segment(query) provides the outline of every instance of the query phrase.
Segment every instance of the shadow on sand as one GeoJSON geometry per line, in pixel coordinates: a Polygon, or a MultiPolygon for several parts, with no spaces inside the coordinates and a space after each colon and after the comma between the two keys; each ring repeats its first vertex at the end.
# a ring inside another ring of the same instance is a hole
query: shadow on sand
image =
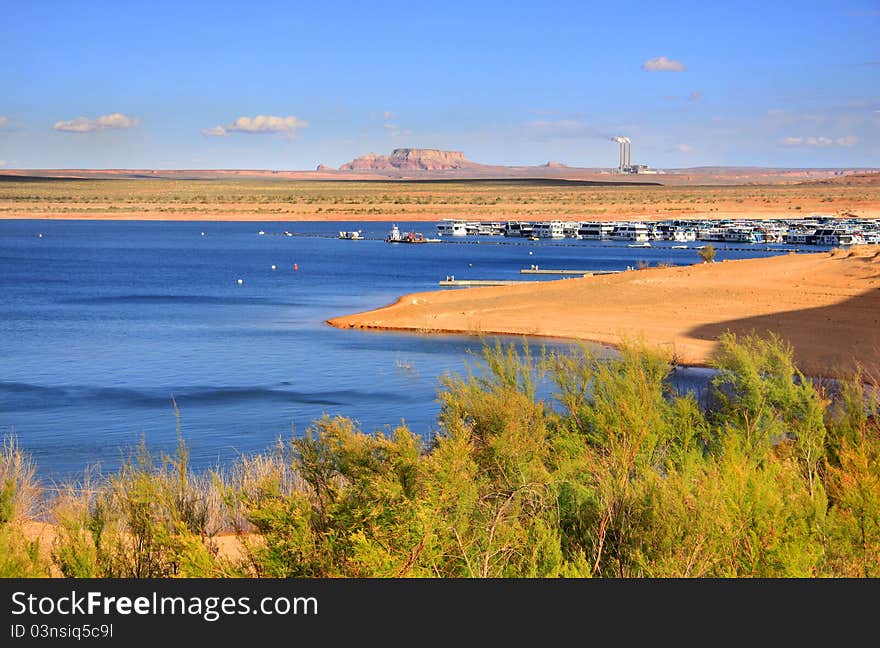
{"type": "Polygon", "coordinates": [[[700,340],[716,341],[725,332],[729,331],[738,335],[775,333],[793,345],[797,362],[803,372],[813,375],[834,377],[849,374],[858,363],[869,375],[880,376],[880,288],[874,288],[869,291],[834,305],[781,312],[769,315],[735,319],[699,326],[688,331],[687,335],[700,340]]]}

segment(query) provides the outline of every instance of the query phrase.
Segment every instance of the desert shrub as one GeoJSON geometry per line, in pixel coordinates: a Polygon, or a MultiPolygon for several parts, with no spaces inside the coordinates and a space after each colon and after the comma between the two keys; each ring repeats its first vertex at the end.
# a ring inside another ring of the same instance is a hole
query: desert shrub
{"type": "Polygon", "coordinates": [[[35,477],[35,467],[31,459],[23,452],[14,436],[10,435],[3,439],[0,448],[0,578],[44,576],[48,575],[48,565],[41,554],[39,541],[27,539],[23,526],[34,519],[39,509],[40,489],[35,477]]]}
{"type": "MultiPolygon", "coordinates": [[[[798,372],[790,345],[778,338],[725,334],[710,362],[716,370],[705,405],[673,388],[673,364],[669,356],[636,343],[625,343],[616,355],[601,355],[586,346],[534,356],[528,346],[488,347],[466,374],[443,377],[437,431],[428,443],[405,427],[368,434],[350,419],[325,417],[313,423],[304,436],[279,443],[271,452],[241,458],[225,471],[194,476],[183,441],[173,456],[153,456],[142,443],[115,474],[64,489],[52,506],[56,525],[52,570],[73,577],[265,576],[270,577],[754,577],[879,576],[880,552],[880,398],[861,372],[826,388],[798,372]],[[241,560],[221,557],[212,537],[225,527],[238,530],[243,549],[241,560]]],[[[27,541],[17,520],[33,508],[20,493],[36,492],[31,464],[15,444],[5,444],[0,467],[0,575],[44,575],[50,571],[35,542],[27,541]]]]}
{"type": "Polygon", "coordinates": [[[59,528],[52,554],[63,574],[69,576],[114,577],[132,577],[205,576],[227,574],[231,567],[220,560],[210,538],[217,532],[211,525],[211,504],[220,500],[212,496],[210,479],[195,477],[188,468],[188,449],[181,439],[175,456],[154,457],[143,442],[127,457],[119,471],[94,487],[71,488],[58,499],[54,512],[59,528]]]}
{"type": "Polygon", "coordinates": [[[565,550],[573,557],[582,554],[589,560],[593,574],[601,576],[635,576],[641,571],[638,565],[639,537],[645,530],[644,504],[657,480],[676,466],[689,466],[694,456],[702,455],[706,428],[693,397],[671,394],[669,380],[671,365],[666,356],[635,345],[624,345],[619,358],[601,358],[584,346],[575,354],[553,356],[551,376],[558,390],[557,397],[564,409],[555,424],[554,445],[560,522],[565,550]]]}
{"type": "Polygon", "coordinates": [[[698,249],[698,254],[703,263],[709,263],[714,262],[716,255],[716,251],[713,245],[707,244],[698,249]]]}
{"type": "Polygon", "coordinates": [[[563,560],[549,460],[551,450],[547,406],[535,396],[542,371],[542,362],[534,358],[526,345],[520,355],[512,345],[504,349],[497,343],[494,349],[484,348],[481,373],[469,372],[466,377],[446,377],[441,395],[440,433],[436,437],[428,462],[431,477],[429,481],[436,509],[441,512],[440,545],[445,552],[437,573],[452,576],[554,576],[574,568],[563,560]]]}
{"type": "Polygon", "coordinates": [[[0,525],[15,521],[30,520],[38,515],[41,503],[41,490],[36,477],[36,466],[30,457],[21,449],[15,436],[9,435],[0,440],[0,525]]]}
{"type": "Polygon", "coordinates": [[[296,479],[286,482],[273,478],[265,480],[262,487],[248,490],[237,488],[229,489],[230,499],[260,536],[260,541],[248,545],[250,560],[260,575],[279,576],[383,576],[420,575],[417,560],[425,545],[427,513],[419,500],[421,448],[419,439],[402,425],[389,436],[363,434],[349,419],[325,417],[314,424],[304,437],[290,441],[288,456],[290,464],[284,473],[296,479]]]}

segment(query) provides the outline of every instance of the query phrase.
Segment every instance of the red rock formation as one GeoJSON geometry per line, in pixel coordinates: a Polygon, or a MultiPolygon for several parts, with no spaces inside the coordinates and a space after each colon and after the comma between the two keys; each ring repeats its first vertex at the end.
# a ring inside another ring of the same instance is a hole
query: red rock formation
{"type": "Polygon", "coordinates": [[[392,169],[433,171],[450,169],[473,168],[484,166],[470,161],[465,158],[463,152],[457,151],[447,151],[432,149],[417,149],[403,148],[392,151],[391,155],[378,155],[370,153],[341,166],[339,170],[392,170],[392,169]]]}

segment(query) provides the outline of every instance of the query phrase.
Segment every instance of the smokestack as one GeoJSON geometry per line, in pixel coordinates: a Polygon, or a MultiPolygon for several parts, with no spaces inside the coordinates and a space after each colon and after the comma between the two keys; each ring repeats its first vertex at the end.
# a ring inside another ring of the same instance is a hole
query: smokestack
{"type": "Polygon", "coordinates": [[[623,173],[627,167],[631,166],[631,149],[629,137],[617,136],[610,139],[620,144],[619,157],[619,172],[623,173]]]}

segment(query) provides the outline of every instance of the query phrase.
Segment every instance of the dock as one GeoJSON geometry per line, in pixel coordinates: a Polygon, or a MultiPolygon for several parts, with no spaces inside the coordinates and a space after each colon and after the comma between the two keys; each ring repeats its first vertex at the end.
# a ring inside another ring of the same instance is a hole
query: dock
{"type": "Polygon", "coordinates": [[[521,285],[522,284],[534,284],[538,282],[532,281],[504,280],[457,280],[453,278],[449,278],[439,281],[439,286],[450,287],[468,287],[491,286],[521,285]]]}
{"type": "Polygon", "coordinates": [[[536,265],[526,269],[520,269],[520,274],[545,275],[575,275],[585,277],[596,275],[614,274],[620,272],[619,270],[584,270],[562,269],[539,269],[536,265]]]}

